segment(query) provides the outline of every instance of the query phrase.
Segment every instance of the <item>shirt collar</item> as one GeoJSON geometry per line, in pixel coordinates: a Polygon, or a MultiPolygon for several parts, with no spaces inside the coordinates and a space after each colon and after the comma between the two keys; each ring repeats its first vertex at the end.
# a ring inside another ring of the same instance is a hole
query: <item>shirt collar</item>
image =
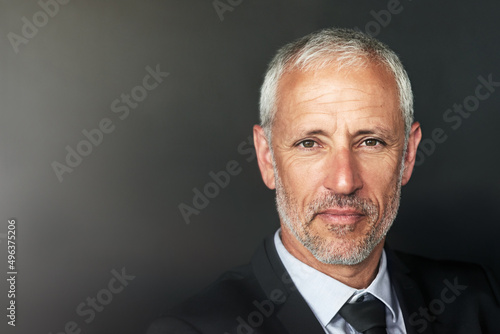
{"type": "Polygon", "coordinates": [[[275,234],[274,239],[275,245],[279,256],[297,288],[311,309],[323,326],[328,324],[346,302],[357,299],[362,294],[367,293],[371,294],[383,302],[391,312],[393,322],[397,321],[395,309],[398,306],[396,297],[392,291],[390,280],[387,269],[387,264],[385,251],[382,252],[378,274],[368,288],[360,290],[350,287],[319,271],[307,265],[299,260],[289,253],[282,243],[280,236],[281,228],[275,234]]]}

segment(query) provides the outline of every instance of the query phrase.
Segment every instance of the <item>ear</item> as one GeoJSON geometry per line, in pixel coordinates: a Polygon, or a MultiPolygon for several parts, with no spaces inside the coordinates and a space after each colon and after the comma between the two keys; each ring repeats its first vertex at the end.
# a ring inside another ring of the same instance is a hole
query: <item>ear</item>
{"type": "Polygon", "coordinates": [[[258,163],[262,178],[267,187],[271,189],[275,189],[275,182],[274,171],[272,161],[272,157],[271,152],[268,141],[265,135],[264,131],[261,126],[255,125],[253,128],[254,144],[258,160],[258,163]]]}
{"type": "Polygon", "coordinates": [[[404,170],[402,180],[402,185],[406,185],[409,181],[412,174],[415,163],[417,150],[419,144],[422,136],[420,125],[418,122],[414,122],[412,125],[409,136],[407,150],[404,159],[405,159],[404,164],[404,170]]]}

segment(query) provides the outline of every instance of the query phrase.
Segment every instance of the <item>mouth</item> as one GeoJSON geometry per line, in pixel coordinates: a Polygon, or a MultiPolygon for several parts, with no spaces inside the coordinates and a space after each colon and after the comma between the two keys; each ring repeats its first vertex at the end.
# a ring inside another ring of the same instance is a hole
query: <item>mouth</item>
{"type": "Polygon", "coordinates": [[[323,221],[329,224],[348,225],[355,224],[364,218],[365,214],[356,209],[346,208],[342,208],[338,209],[329,209],[323,210],[317,213],[316,217],[320,218],[323,221]]]}

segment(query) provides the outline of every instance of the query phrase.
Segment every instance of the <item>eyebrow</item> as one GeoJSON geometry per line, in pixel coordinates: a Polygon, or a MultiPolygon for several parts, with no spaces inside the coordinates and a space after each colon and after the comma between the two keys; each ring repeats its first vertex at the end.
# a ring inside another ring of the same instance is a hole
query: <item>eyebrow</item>
{"type": "MultiPolygon", "coordinates": [[[[389,129],[382,127],[378,126],[372,127],[374,128],[361,129],[357,131],[352,135],[354,136],[367,135],[371,135],[378,134],[390,139],[393,139],[398,136],[396,135],[389,129]]],[[[310,130],[302,132],[303,137],[304,136],[309,136],[320,135],[327,136],[331,135],[326,131],[321,129],[313,129],[315,130],[310,130]]]]}
{"type": "Polygon", "coordinates": [[[315,129],[317,130],[311,130],[304,133],[304,135],[308,136],[313,135],[321,135],[328,136],[328,133],[326,131],[319,129],[315,129]]]}
{"type": "Polygon", "coordinates": [[[354,136],[365,135],[379,134],[389,139],[393,139],[397,137],[398,136],[389,129],[382,127],[377,126],[369,129],[362,129],[357,131],[354,135],[354,136]]]}

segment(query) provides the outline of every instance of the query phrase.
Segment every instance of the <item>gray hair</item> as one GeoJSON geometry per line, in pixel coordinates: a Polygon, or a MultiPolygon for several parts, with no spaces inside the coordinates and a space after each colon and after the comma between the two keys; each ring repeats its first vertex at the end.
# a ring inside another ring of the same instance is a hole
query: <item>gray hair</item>
{"type": "Polygon", "coordinates": [[[269,64],[260,93],[260,117],[261,125],[264,130],[269,141],[271,141],[271,131],[277,109],[278,99],[278,89],[279,81],[284,73],[296,70],[302,71],[317,70],[335,62],[339,69],[366,65],[375,62],[387,68],[393,75],[397,84],[400,107],[405,125],[405,137],[407,141],[413,120],[413,95],[409,78],[398,56],[383,43],[368,35],[361,32],[349,29],[332,28],[318,31],[301,38],[282,47],[269,64]]]}

